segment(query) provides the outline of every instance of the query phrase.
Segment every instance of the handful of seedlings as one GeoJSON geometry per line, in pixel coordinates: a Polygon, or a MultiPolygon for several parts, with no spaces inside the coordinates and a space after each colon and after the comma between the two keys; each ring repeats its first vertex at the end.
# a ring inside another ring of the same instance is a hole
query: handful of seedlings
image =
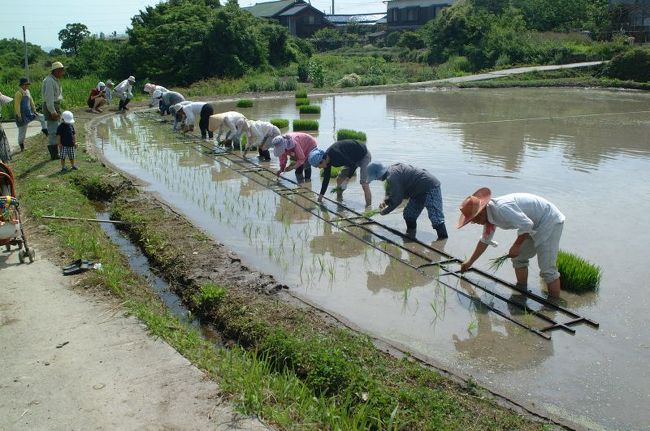
{"type": "Polygon", "coordinates": [[[363,214],[364,217],[370,218],[380,213],[380,210],[378,209],[371,209],[364,211],[363,214]]]}
{"type": "Polygon", "coordinates": [[[561,286],[563,290],[579,293],[584,292],[597,290],[601,279],[601,268],[574,254],[560,250],[558,254],[557,263],[558,272],[560,272],[561,286]]]}
{"type": "Polygon", "coordinates": [[[493,259],[490,259],[490,264],[489,266],[492,271],[498,271],[504,264],[510,258],[508,254],[506,254],[493,259]]]}
{"type": "Polygon", "coordinates": [[[332,193],[342,193],[345,189],[341,187],[335,187],[329,192],[332,193]]]}

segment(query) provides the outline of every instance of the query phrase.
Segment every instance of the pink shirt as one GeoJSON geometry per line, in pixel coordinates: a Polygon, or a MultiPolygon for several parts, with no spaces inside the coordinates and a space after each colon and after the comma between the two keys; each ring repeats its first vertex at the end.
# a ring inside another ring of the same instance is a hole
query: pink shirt
{"type": "Polygon", "coordinates": [[[294,168],[297,169],[305,163],[310,152],[317,147],[317,142],[312,136],[306,133],[298,132],[286,133],[291,139],[294,144],[294,148],[285,150],[279,157],[281,171],[285,170],[287,164],[288,156],[293,156],[296,160],[294,168]]]}

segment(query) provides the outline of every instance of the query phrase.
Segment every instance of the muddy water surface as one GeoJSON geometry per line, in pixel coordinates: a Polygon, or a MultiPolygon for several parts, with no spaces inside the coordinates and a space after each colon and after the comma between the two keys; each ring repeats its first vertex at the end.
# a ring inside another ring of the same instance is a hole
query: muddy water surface
{"type": "MultiPolygon", "coordinates": [[[[132,115],[112,117],[99,127],[97,142],[108,159],[123,170],[149,183],[148,188],[184,212],[192,221],[243,256],[252,267],[270,273],[307,298],[361,326],[365,330],[437,360],[450,369],[473,376],[483,384],[509,396],[594,429],[650,429],[650,338],[647,296],[650,193],[650,94],[583,90],[522,90],[409,91],[396,93],[311,97],[323,108],[320,116],[302,116],[320,120],[319,146],[331,145],[336,129],[349,128],[366,132],[374,161],[411,163],[428,169],[441,180],[450,240],[437,242],[424,213],[419,220],[418,238],[457,257],[469,256],[481,231],[474,225],[455,231],[459,201],[481,186],[489,186],[495,195],[524,191],[539,194],[554,202],[567,217],[561,246],[602,266],[603,278],[599,293],[580,296],[562,293],[568,307],[601,323],[599,331],[580,325],[575,336],[556,331],[550,342],[528,332],[436,282],[434,274],[425,277],[309,214],[259,184],[240,176],[205,153],[199,143],[186,143],[166,125],[132,115]]],[[[300,118],[292,99],[258,101],[255,107],[243,111],[250,119],[300,118]]],[[[484,255],[477,265],[487,270],[489,259],[506,253],[515,233],[498,231],[495,238],[501,245],[484,255]]],[[[347,191],[343,202],[357,209],[364,207],[361,188],[355,183],[347,191]]],[[[489,303],[494,299],[459,282],[454,286],[489,303]]],[[[380,218],[393,227],[404,229],[400,213],[380,218]]],[[[533,262],[529,287],[543,294],[533,262]]],[[[371,184],[375,205],[384,194],[381,183],[371,184]]],[[[512,269],[505,265],[497,274],[512,282],[512,269]]],[[[304,186],[319,190],[318,174],[304,186]]],[[[383,244],[390,252],[401,253],[395,245],[383,244]]],[[[235,104],[223,103],[222,110],[232,110],[235,104]]],[[[337,216],[323,212],[324,218],[337,216]]]]}

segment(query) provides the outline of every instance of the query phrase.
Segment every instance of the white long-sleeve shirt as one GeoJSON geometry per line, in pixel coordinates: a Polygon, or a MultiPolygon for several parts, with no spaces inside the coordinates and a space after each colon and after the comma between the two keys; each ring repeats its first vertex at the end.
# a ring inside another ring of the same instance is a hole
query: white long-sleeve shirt
{"type": "Polygon", "coordinates": [[[114,90],[116,94],[117,94],[122,98],[127,98],[132,99],[133,95],[132,90],[133,88],[131,84],[128,80],[129,79],[125,79],[116,86],[114,90]]]}
{"type": "Polygon", "coordinates": [[[206,102],[192,102],[187,104],[182,107],[185,114],[185,119],[183,123],[186,126],[192,126],[195,124],[196,120],[200,115],[201,111],[206,104],[206,102]]]}
{"type": "MultiPolygon", "coordinates": [[[[524,193],[514,193],[491,199],[487,206],[487,214],[488,222],[497,227],[504,229],[518,229],[518,235],[529,234],[536,245],[543,243],[549,236],[556,224],[564,222],[565,217],[555,205],[543,198],[532,194],[524,193]]],[[[486,224],[481,241],[489,245],[494,235],[495,229],[486,224]]]]}
{"type": "Polygon", "coordinates": [[[282,133],[279,128],[269,122],[257,120],[259,121],[247,121],[247,137],[248,141],[247,146],[265,147],[262,149],[267,149],[273,137],[278,136],[282,133]]]}

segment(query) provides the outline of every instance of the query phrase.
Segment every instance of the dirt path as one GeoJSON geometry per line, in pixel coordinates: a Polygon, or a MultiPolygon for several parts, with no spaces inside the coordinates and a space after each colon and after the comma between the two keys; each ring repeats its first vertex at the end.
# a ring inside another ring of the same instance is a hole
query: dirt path
{"type": "Polygon", "coordinates": [[[268,429],[257,420],[238,416],[218,397],[218,386],[170,346],[147,335],[146,328],[134,317],[125,317],[122,307],[105,297],[95,298],[87,292],[77,292],[71,285],[75,277],[63,277],[59,268],[46,260],[38,259],[31,265],[19,265],[16,253],[5,253],[4,248],[0,256],[0,381],[0,430],[43,429],[89,429],[260,430],[268,429]]]}

